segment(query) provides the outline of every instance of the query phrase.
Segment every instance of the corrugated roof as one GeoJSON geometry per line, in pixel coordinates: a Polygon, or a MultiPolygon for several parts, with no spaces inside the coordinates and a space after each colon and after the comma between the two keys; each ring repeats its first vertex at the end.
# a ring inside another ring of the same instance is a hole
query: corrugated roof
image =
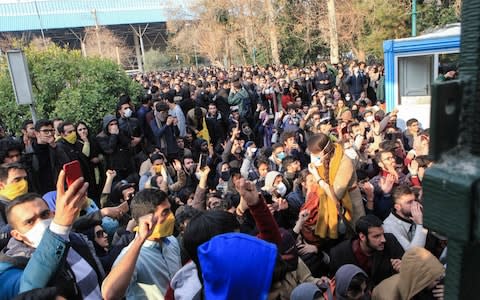
{"type": "Polygon", "coordinates": [[[92,11],[95,10],[99,25],[112,25],[141,23],[166,22],[168,13],[166,1],[156,0],[78,0],[74,1],[68,0],[50,0],[46,1],[38,0],[36,1],[27,1],[12,3],[0,3],[0,32],[15,31],[39,30],[43,27],[44,30],[61,28],[69,28],[95,26],[95,19],[92,11]]]}

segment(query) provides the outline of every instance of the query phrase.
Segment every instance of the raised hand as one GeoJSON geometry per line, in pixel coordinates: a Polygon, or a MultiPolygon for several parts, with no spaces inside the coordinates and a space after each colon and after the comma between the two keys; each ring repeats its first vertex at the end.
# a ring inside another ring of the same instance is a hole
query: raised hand
{"type": "Polygon", "coordinates": [[[241,178],[235,182],[235,187],[238,192],[245,203],[249,206],[253,206],[257,204],[260,198],[259,197],[255,184],[243,178],[241,178]]]}
{"type": "Polygon", "coordinates": [[[86,199],[88,187],[88,183],[85,183],[83,177],[81,177],[76,180],[70,185],[66,191],[64,190],[65,182],[65,173],[62,169],[59,174],[56,187],[57,191],[56,206],[56,210],[53,222],[59,225],[70,227],[78,216],[86,199]]]}
{"type": "Polygon", "coordinates": [[[138,225],[139,226],[138,231],[138,235],[141,240],[144,241],[151,235],[156,225],[157,221],[157,220],[153,214],[149,214],[139,218],[138,225]]]}

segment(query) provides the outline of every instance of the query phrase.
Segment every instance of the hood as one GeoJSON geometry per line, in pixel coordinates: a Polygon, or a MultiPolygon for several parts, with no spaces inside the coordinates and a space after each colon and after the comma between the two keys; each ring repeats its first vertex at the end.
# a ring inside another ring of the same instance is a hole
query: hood
{"type": "Polygon", "coordinates": [[[337,300],[347,300],[346,294],[350,285],[351,281],[353,277],[360,273],[364,275],[368,278],[368,275],[361,269],[357,266],[352,264],[346,264],[338,269],[335,275],[335,284],[336,282],[335,291],[335,295],[337,300]]]}
{"type": "Polygon", "coordinates": [[[320,289],[316,284],[312,283],[303,283],[299,285],[292,291],[292,292],[290,296],[290,300],[313,300],[322,295],[322,291],[320,289]]]}
{"type": "Polygon", "coordinates": [[[265,178],[265,184],[263,188],[261,189],[267,192],[271,192],[274,188],[273,189],[273,184],[277,176],[282,176],[282,174],[276,171],[272,171],[268,172],[265,178]]]}
{"type": "Polygon", "coordinates": [[[106,115],[103,119],[102,126],[102,130],[106,133],[108,133],[108,128],[107,128],[109,123],[117,119],[116,118],[116,117],[112,115],[106,115]]]}
{"type": "Polygon", "coordinates": [[[174,296],[175,300],[186,300],[195,299],[199,298],[201,289],[201,284],[198,278],[197,269],[195,263],[192,261],[190,261],[181,268],[174,276],[171,281],[171,286],[174,291],[174,296]]]}
{"type": "Polygon", "coordinates": [[[423,248],[415,247],[407,251],[402,258],[401,271],[399,275],[400,277],[398,285],[399,292],[401,296],[401,299],[410,299],[421,291],[434,281],[444,275],[445,270],[443,266],[436,257],[432,255],[429,251],[423,248]]]}
{"type": "Polygon", "coordinates": [[[271,284],[277,253],[277,249],[275,245],[245,234],[237,233],[228,233],[215,236],[212,239],[198,247],[198,256],[203,278],[205,299],[267,299],[271,284]]]}

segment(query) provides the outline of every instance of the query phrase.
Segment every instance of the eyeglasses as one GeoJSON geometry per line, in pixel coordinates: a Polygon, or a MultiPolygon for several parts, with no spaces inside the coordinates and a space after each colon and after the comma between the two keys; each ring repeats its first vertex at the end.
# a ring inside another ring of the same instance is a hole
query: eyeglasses
{"type": "Polygon", "coordinates": [[[45,134],[52,134],[56,131],[53,129],[42,129],[39,131],[45,134]]]}
{"type": "Polygon", "coordinates": [[[98,230],[100,231],[96,231],[95,234],[96,238],[103,238],[105,234],[106,235],[107,235],[105,231],[103,230],[98,230]]]}

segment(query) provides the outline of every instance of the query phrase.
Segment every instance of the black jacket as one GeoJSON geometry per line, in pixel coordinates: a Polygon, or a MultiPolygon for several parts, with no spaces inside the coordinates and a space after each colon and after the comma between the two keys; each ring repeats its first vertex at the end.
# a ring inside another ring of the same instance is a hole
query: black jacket
{"type": "MultiPolygon", "coordinates": [[[[369,275],[369,279],[376,285],[385,279],[395,274],[396,274],[389,259],[401,259],[404,253],[404,251],[402,247],[396,239],[393,234],[386,233],[384,234],[386,241],[384,250],[375,252],[371,257],[372,261],[372,268],[370,274],[368,274],[367,270],[363,270],[369,275]]],[[[353,252],[352,245],[353,239],[343,241],[343,242],[331,249],[330,254],[330,275],[334,276],[337,270],[342,266],[346,264],[353,264],[360,267],[353,252]]]]}

